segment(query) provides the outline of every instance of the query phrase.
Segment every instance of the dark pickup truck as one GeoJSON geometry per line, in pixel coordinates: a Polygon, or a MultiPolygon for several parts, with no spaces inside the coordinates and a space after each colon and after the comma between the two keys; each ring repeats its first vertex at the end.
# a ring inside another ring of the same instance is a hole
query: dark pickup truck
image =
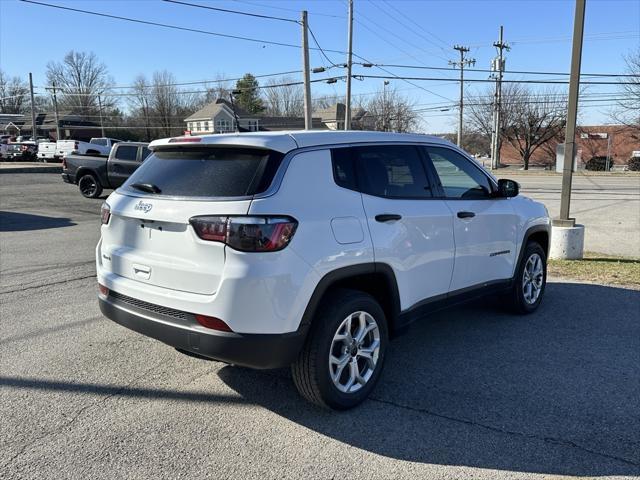
{"type": "Polygon", "coordinates": [[[108,157],[104,156],[80,155],[68,155],[63,158],[62,165],[63,169],[62,178],[64,182],[78,185],[82,195],[87,198],[96,198],[100,196],[104,188],[115,189],[124,183],[127,179],[141,164],[151,152],[147,147],[148,143],[130,142],[121,142],[114,145],[108,157]]]}

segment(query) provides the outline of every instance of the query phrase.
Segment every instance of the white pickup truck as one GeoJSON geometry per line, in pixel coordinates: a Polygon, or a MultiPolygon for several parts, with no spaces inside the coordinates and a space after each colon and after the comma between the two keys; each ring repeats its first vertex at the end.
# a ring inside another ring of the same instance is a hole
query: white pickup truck
{"type": "Polygon", "coordinates": [[[108,156],[111,150],[112,146],[121,141],[116,139],[108,138],[91,138],[89,142],[74,140],[61,140],[57,141],[57,151],[56,155],[60,157],[64,157],[70,154],[104,155],[108,156]]]}
{"type": "Polygon", "coordinates": [[[57,147],[57,142],[42,141],[38,143],[37,158],[39,161],[44,162],[54,161],[58,160],[57,147]]]}

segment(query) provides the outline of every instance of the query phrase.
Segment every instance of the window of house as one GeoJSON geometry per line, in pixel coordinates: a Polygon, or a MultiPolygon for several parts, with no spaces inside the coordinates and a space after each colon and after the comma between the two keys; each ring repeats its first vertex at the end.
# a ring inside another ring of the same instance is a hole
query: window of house
{"type": "Polygon", "coordinates": [[[196,125],[196,129],[197,131],[201,131],[201,122],[197,122],[196,125]]]}
{"type": "Polygon", "coordinates": [[[231,127],[229,121],[225,119],[221,119],[216,121],[216,131],[221,132],[226,132],[231,131],[231,127]]]}
{"type": "Polygon", "coordinates": [[[259,129],[259,121],[257,120],[248,120],[248,127],[249,131],[258,131],[259,129]]]}
{"type": "Polygon", "coordinates": [[[471,161],[452,149],[440,147],[433,147],[427,146],[425,149],[437,173],[446,197],[454,199],[481,199],[490,198],[492,189],[488,177],[482,172],[478,166],[474,165],[471,161]]]}
{"type": "Polygon", "coordinates": [[[210,122],[206,121],[204,123],[204,131],[209,131],[209,123],[210,122]]]}

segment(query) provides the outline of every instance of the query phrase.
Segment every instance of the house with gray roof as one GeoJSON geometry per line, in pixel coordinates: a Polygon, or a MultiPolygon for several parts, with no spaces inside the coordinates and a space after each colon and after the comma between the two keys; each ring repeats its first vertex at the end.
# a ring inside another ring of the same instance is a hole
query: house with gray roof
{"type": "MultiPolygon", "coordinates": [[[[236,132],[236,121],[238,131],[275,131],[304,129],[304,117],[277,117],[260,114],[251,114],[236,105],[234,115],[234,105],[224,99],[217,99],[216,101],[208,104],[184,120],[186,124],[186,130],[190,131],[192,135],[202,135],[216,133],[236,132]]],[[[338,103],[330,107],[315,112],[312,118],[312,128],[336,130],[344,129],[345,104],[338,103]]],[[[363,119],[368,118],[365,111],[357,108],[352,118],[352,128],[363,130],[369,129],[363,119]]]]}

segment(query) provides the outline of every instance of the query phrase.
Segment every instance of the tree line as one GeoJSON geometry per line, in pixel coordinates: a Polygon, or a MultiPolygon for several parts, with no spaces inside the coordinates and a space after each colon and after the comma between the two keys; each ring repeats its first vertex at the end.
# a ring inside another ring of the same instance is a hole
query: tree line
{"type": "MultiPolygon", "coordinates": [[[[164,70],[136,76],[131,85],[117,86],[106,65],[92,52],[69,51],[61,61],[48,62],[46,69],[46,92],[39,88],[36,97],[36,113],[54,114],[54,89],[59,115],[72,115],[89,125],[105,125],[109,136],[130,140],[149,140],[180,134],[185,128],[184,119],[205,105],[218,99],[232,100],[237,107],[249,113],[273,117],[303,117],[304,101],[303,87],[291,76],[272,77],[261,85],[256,77],[249,72],[234,82],[220,75],[210,82],[179,83],[172,72],[164,70]]],[[[414,103],[393,89],[387,89],[384,95],[385,106],[381,107],[383,92],[378,92],[369,97],[354,97],[354,106],[374,113],[373,128],[410,132],[418,126],[418,114],[412,111],[414,103]]],[[[21,77],[10,77],[0,70],[0,113],[30,113],[29,86],[21,77]]],[[[313,111],[331,106],[344,99],[336,95],[314,96],[313,111]]]]}
{"type": "MultiPolygon", "coordinates": [[[[48,62],[46,69],[47,90],[36,95],[36,109],[38,113],[52,113],[54,108],[51,88],[55,85],[59,113],[77,115],[82,121],[97,125],[102,121],[110,136],[132,140],[148,140],[180,134],[185,128],[184,119],[205,105],[220,98],[230,101],[246,112],[272,117],[303,117],[303,87],[291,76],[271,77],[262,84],[250,72],[234,82],[220,75],[210,82],[179,83],[171,72],[164,70],[137,76],[131,85],[117,86],[104,63],[92,52],[69,51],[61,61],[48,62]]],[[[566,94],[558,90],[533,90],[525,84],[508,83],[503,86],[500,134],[502,143],[508,143],[519,153],[526,169],[537,150],[545,151],[551,160],[555,155],[555,146],[563,141],[566,110],[566,94]]],[[[400,93],[395,87],[385,87],[368,95],[353,95],[353,109],[367,112],[364,128],[383,131],[414,132],[427,126],[414,100],[400,93]]],[[[474,154],[488,153],[492,127],[494,92],[491,88],[467,95],[465,114],[466,124],[463,147],[474,154]]],[[[628,128],[640,140],[640,49],[625,56],[628,76],[620,84],[620,100],[610,114],[611,120],[628,128]]],[[[0,70],[0,113],[30,113],[29,88],[27,82],[20,77],[10,77],[0,70]]],[[[334,105],[344,99],[336,94],[313,97],[313,111],[334,105]]]]}

